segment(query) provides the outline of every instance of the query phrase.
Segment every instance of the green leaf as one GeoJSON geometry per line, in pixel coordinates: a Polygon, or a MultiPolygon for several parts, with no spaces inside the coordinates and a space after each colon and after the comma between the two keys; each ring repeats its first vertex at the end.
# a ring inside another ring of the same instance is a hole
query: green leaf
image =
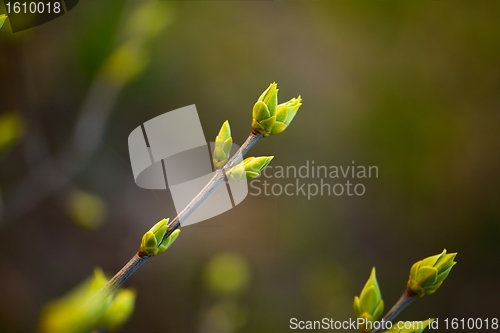
{"type": "Polygon", "coordinates": [[[277,106],[276,121],[283,122],[287,119],[288,115],[288,106],[285,104],[281,104],[277,106]]]}
{"type": "Polygon", "coordinates": [[[361,316],[363,312],[361,308],[360,300],[358,296],[355,296],[353,304],[353,309],[355,314],[357,318],[361,317],[361,316]]]}
{"type": "Polygon", "coordinates": [[[172,232],[172,233],[159,247],[158,252],[160,253],[166,251],[173,243],[176,240],[180,233],[180,230],[178,229],[172,232]]]}
{"type": "Polygon", "coordinates": [[[259,173],[267,166],[274,157],[275,156],[263,156],[259,157],[250,157],[246,158],[243,162],[246,171],[251,171],[259,173]]]}
{"type": "Polygon", "coordinates": [[[221,169],[226,164],[229,159],[232,145],[232,141],[231,132],[227,119],[223,124],[218,134],[215,139],[215,143],[213,155],[213,163],[216,169],[221,169]]]}
{"type": "Polygon", "coordinates": [[[7,15],[3,14],[0,14],[0,27],[1,29],[3,25],[7,18],[7,15]]]}
{"type": "Polygon", "coordinates": [[[259,101],[261,101],[265,103],[268,109],[271,116],[275,116],[277,109],[277,96],[279,89],[277,89],[277,85],[274,81],[274,83],[271,83],[269,87],[262,93],[258,100],[259,101]]]}
{"type": "Polygon", "coordinates": [[[229,180],[237,182],[240,181],[244,180],[246,176],[245,168],[242,163],[240,163],[231,168],[230,170],[226,172],[226,176],[229,180]]]}
{"type": "Polygon", "coordinates": [[[284,132],[288,126],[294,118],[298,110],[302,104],[300,95],[298,98],[293,98],[287,102],[282,104],[278,105],[276,117],[276,122],[273,126],[271,130],[271,134],[275,135],[284,132]]]}
{"type": "Polygon", "coordinates": [[[434,266],[438,271],[438,272],[442,272],[447,270],[451,267],[455,265],[456,263],[454,260],[455,256],[456,258],[457,253],[452,253],[441,256],[434,266]]]}
{"type": "Polygon", "coordinates": [[[421,266],[418,271],[415,280],[423,287],[431,286],[436,282],[437,276],[437,269],[430,267],[425,266],[423,267],[421,266]]]}
{"type": "MultiPolygon", "coordinates": [[[[162,228],[168,224],[169,220],[168,218],[166,219],[164,218],[155,224],[150,230],[152,232],[156,234],[162,231],[163,230],[162,228]]],[[[162,236],[162,238],[165,233],[164,231],[162,236]]]]}
{"type": "Polygon", "coordinates": [[[227,139],[231,137],[231,132],[228,120],[226,120],[221,127],[221,128],[216,138],[216,142],[223,142],[227,140],[227,139]]]}
{"type": "Polygon", "coordinates": [[[143,237],[143,241],[144,247],[149,248],[155,248],[158,243],[154,233],[150,231],[149,231],[145,233],[143,237]]]}
{"type": "Polygon", "coordinates": [[[255,104],[252,111],[252,117],[259,122],[260,122],[271,117],[271,115],[267,106],[264,102],[260,101],[259,101],[255,103],[255,104]]]}
{"type": "Polygon", "coordinates": [[[2,153],[13,146],[16,143],[23,137],[25,133],[25,129],[26,125],[23,119],[17,111],[11,111],[0,115],[0,153],[2,153]]]}
{"type": "Polygon", "coordinates": [[[260,174],[256,172],[250,171],[248,171],[247,170],[246,175],[247,180],[251,180],[256,178],[260,176],[260,174]]]}
{"type": "Polygon", "coordinates": [[[285,131],[288,126],[286,123],[282,122],[276,122],[273,126],[271,130],[271,134],[274,135],[280,134],[281,133],[285,131]]]}

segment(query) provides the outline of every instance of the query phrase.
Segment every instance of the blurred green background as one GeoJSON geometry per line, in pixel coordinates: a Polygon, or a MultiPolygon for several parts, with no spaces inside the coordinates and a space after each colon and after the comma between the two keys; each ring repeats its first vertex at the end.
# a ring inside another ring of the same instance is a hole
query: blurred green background
{"type": "Polygon", "coordinates": [[[500,1],[122,1],[82,1],[66,15],[37,27],[12,35],[8,22],[0,31],[0,296],[0,332],[35,332],[42,307],[83,281],[97,265],[112,275],[138,250],[141,235],[161,218],[176,215],[168,191],[148,191],[135,186],[128,156],[127,136],[139,124],[165,112],[196,103],[207,140],[213,140],[224,120],[230,120],[234,141],[241,144],[249,133],[252,104],[271,81],[278,82],[282,102],[301,94],[305,103],[285,134],[260,141],[250,155],[275,155],[273,165],[303,165],[308,160],[320,165],[377,165],[380,177],[365,180],[365,196],[317,196],[308,200],[302,196],[250,196],[236,208],[208,221],[184,228],[180,238],[165,254],[149,262],[125,283],[138,292],[136,310],[123,332],[288,332],[290,319],[319,320],[325,317],[341,320],[353,317],[352,300],[361,290],[373,266],[377,267],[378,280],[388,309],[404,290],[409,268],[416,261],[442,251],[458,252],[458,264],[437,293],[417,301],[399,317],[404,320],[424,320],[428,318],[491,318],[499,314],[500,159],[500,1]]]}

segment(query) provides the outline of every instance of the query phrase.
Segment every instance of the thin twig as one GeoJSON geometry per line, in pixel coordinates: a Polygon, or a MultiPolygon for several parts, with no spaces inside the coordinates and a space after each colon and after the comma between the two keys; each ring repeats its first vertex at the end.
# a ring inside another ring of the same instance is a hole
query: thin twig
{"type": "Polygon", "coordinates": [[[377,333],[381,332],[384,327],[386,327],[385,323],[390,322],[392,322],[399,313],[403,310],[417,298],[417,296],[407,289],[396,303],[383,318],[381,321],[384,323],[383,327],[376,329],[371,330],[370,333],[377,333]]]}
{"type": "MultiPolygon", "coordinates": [[[[166,233],[162,240],[162,242],[178,228],[186,218],[188,218],[192,212],[198,208],[223,181],[226,171],[239,162],[238,158],[245,155],[251,147],[261,139],[263,135],[251,133],[247,139],[236,153],[232,157],[222,169],[217,170],[212,178],[207,184],[177,216],[170,222],[166,233]]],[[[141,256],[141,253],[138,253],[104,286],[103,290],[110,292],[115,291],[126,280],[144,263],[153,256],[141,256]]]]}
{"type": "Polygon", "coordinates": [[[186,220],[195,209],[197,209],[224,180],[225,172],[236,164],[238,158],[245,155],[252,146],[262,138],[262,134],[257,134],[251,133],[247,139],[240,148],[236,154],[235,153],[222,169],[216,171],[213,177],[207,184],[177,216],[169,224],[167,231],[162,240],[162,242],[186,220]]]}
{"type": "Polygon", "coordinates": [[[151,257],[149,256],[142,256],[142,257],[137,254],[135,254],[123,268],[110,280],[108,282],[105,287],[106,290],[111,293],[113,292],[129,277],[143,264],[151,257]]]}

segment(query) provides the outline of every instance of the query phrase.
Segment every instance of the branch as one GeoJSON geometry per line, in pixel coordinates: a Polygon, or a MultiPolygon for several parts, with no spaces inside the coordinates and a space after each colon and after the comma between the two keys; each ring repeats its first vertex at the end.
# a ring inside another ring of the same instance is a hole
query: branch
{"type": "Polygon", "coordinates": [[[126,280],[143,264],[151,257],[149,256],[144,256],[142,257],[137,254],[135,254],[123,268],[111,279],[108,282],[103,289],[104,289],[110,293],[114,292],[115,290],[119,288],[122,283],[126,280]]]}
{"type": "MultiPolygon", "coordinates": [[[[239,156],[244,156],[252,146],[260,140],[263,136],[260,134],[252,132],[240,148],[236,154],[235,153],[223,168],[217,170],[212,178],[207,184],[192,200],[169,224],[167,231],[163,237],[162,242],[176,230],[181,225],[183,221],[189,217],[191,213],[201,205],[220,184],[224,182],[226,171],[235,165],[239,156]]],[[[143,264],[153,256],[146,256],[139,252],[104,286],[103,290],[110,292],[115,291],[124,282],[143,264]]]]}
{"type": "Polygon", "coordinates": [[[252,146],[262,138],[262,134],[255,134],[252,132],[240,148],[236,154],[234,154],[224,167],[216,171],[214,176],[192,201],[179,213],[177,217],[173,219],[170,223],[167,231],[163,238],[162,242],[176,230],[184,220],[188,218],[193,211],[199,207],[210,195],[224,180],[225,174],[230,168],[234,166],[236,161],[239,156],[244,156],[252,146]]]}
{"type": "MultiPolygon", "coordinates": [[[[403,310],[417,298],[417,297],[411,290],[407,289],[396,303],[390,310],[383,318],[381,321],[384,322],[392,322],[399,313],[403,310]]],[[[382,328],[376,329],[371,330],[370,333],[379,333],[381,332],[383,327],[382,328]]],[[[381,325],[384,326],[385,328],[385,325],[381,325]]]]}

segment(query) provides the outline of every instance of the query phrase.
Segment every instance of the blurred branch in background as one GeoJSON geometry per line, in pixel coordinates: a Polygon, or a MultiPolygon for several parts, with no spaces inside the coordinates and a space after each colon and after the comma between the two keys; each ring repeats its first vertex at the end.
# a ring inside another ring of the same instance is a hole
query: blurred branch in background
{"type": "MultiPolygon", "coordinates": [[[[143,72],[149,62],[149,47],[154,40],[173,20],[170,6],[166,6],[167,10],[160,10],[160,6],[165,9],[164,3],[152,2],[128,2],[125,12],[129,13],[118,37],[118,45],[102,64],[100,69],[91,83],[75,124],[71,140],[58,152],[54,155],[50,154],[48,149],[39,149],[45,141],[36,121],[30,123],[32,134],[27,137],[25,157],[31,173],[22,180],[10,191],[6,193],[5,206],[5,220],[12,222],[24,216],[34,209],[45,200],[71,185],[71,179],[84,170],[90,163],[93,155],[99,150],[103,143],[109,119],[124,86],[143,72]]],[[[70,192],[71,199],[70,203],[79,197],[77,191],[70,192]]],[[[90,221],[94,226],[97,221],[90,221]]]]}

